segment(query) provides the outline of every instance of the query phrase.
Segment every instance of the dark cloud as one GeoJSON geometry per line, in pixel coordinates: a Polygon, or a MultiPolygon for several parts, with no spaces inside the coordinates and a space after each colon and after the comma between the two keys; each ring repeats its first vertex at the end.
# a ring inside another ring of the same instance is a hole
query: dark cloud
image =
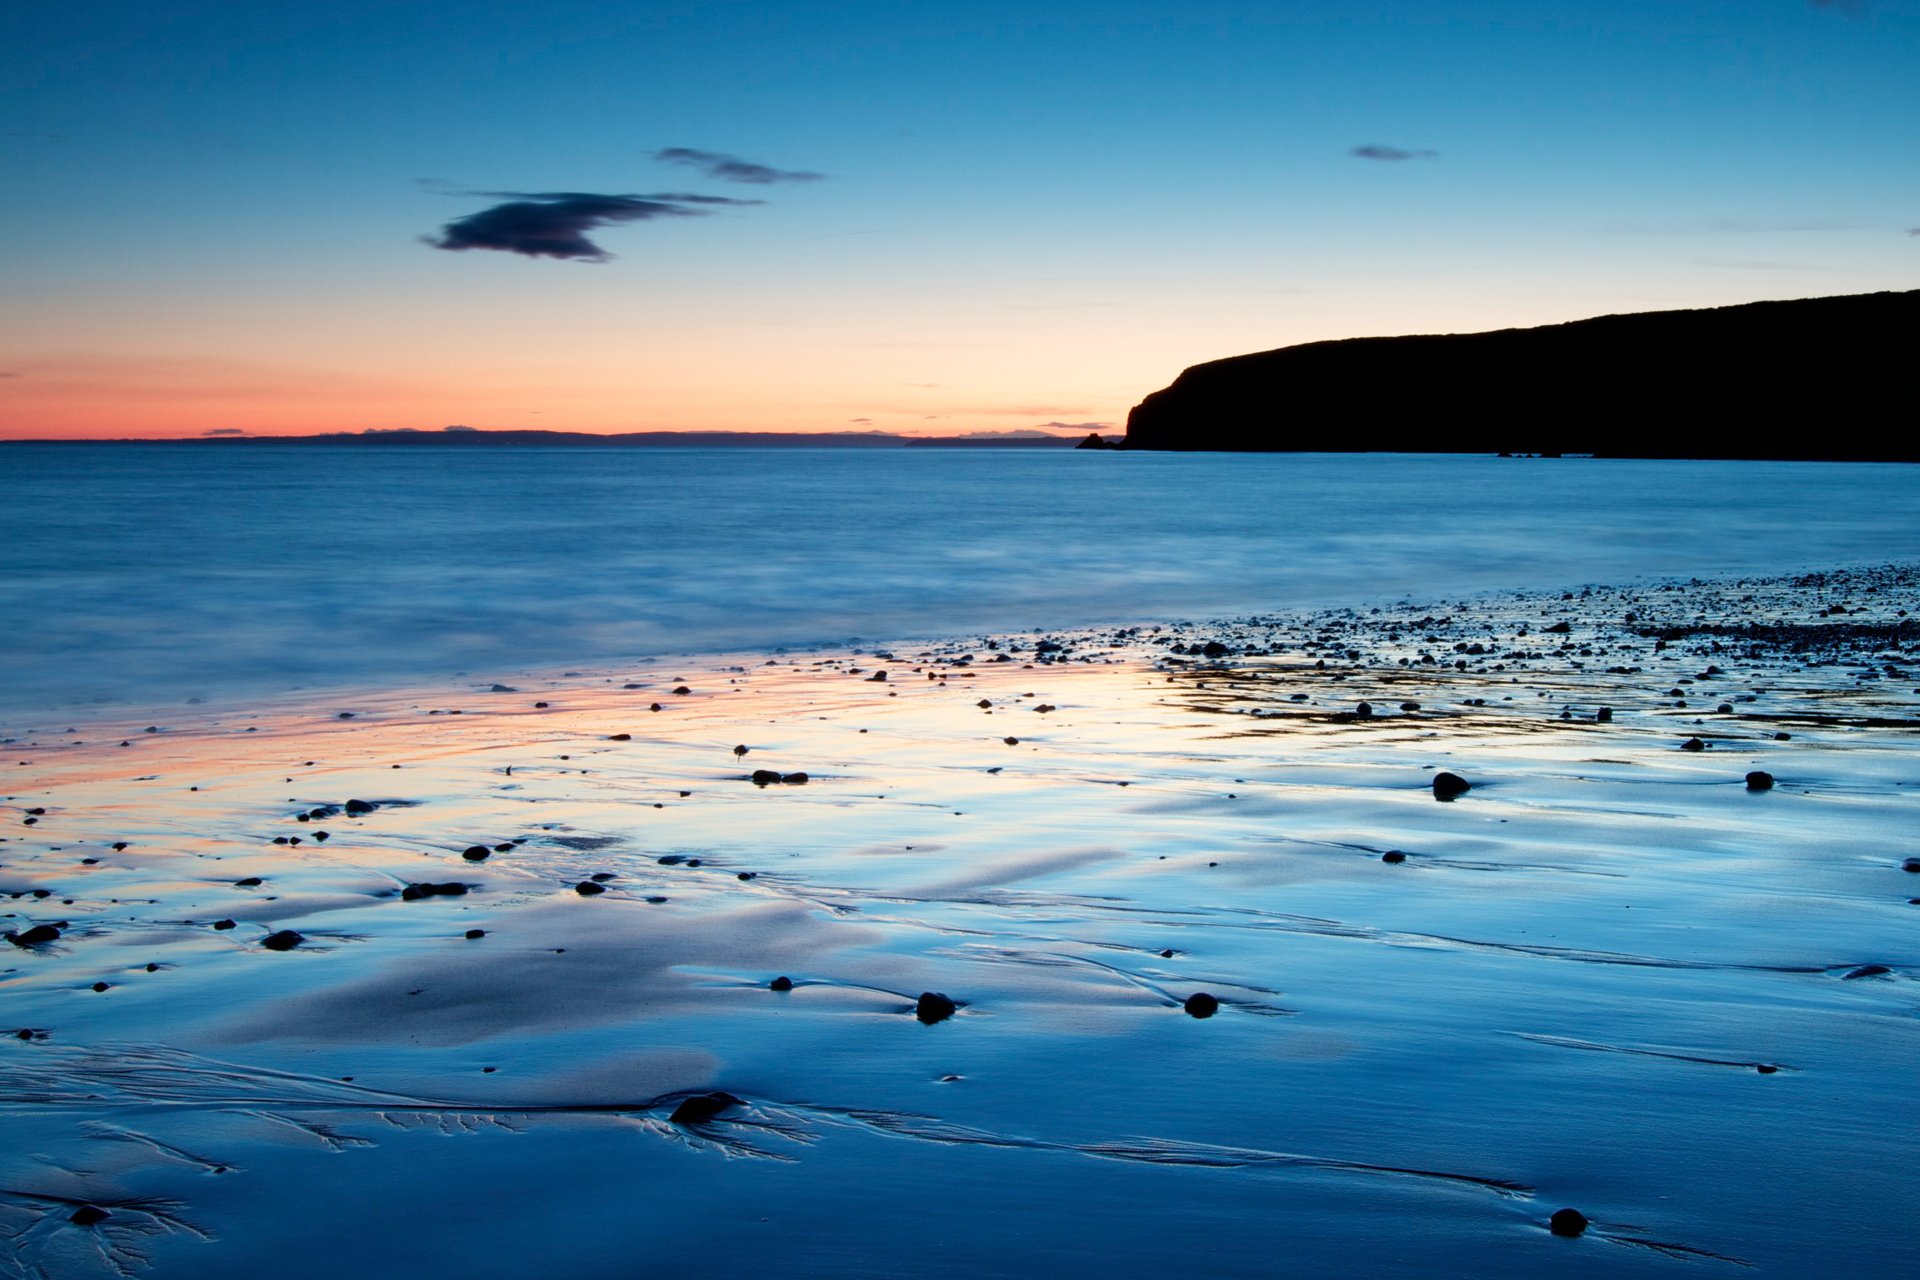
{"type": "Polygon", "coordinates": [[[785,182],[803,182],[820,180],[828,176],[817,172],[778,169],[723,154],[682,147],[673,147],[654,151],[653,158],[658,161],[698,168],[714,179],[755,185],[770,185],[785,182]]]}
{"type": "Polygon", "coordinates": [[[425,237],[427,243],[446,250],[488,249],[517,253],[523,256],[605,261],[612,257],[585,234],[601,226],[661,218],[705,215],[712,206],[754,205],[762,202],[683,193],[638,195],[573,192],[543,192],[484,191],[463,193],[505,199],[503,203],[445,224],[439,237],[425,237]]]}
{"type": "Polygon", "coordinates": [[[1920,237],[1920,227],[1916,227],[1908,230],[1907,233],[1910,236],[1920,237]]]}
{"type": "Polygon", "coordinates": [[[1417,149],[1406,149],[1380,144],[1367,144],[1352,148],[1348,154],[1354,157],[1379,161],[1401,161],[1436,157],[1439,153],[1433,150],[1417,149]]]}
{"type": "Polygon", "coordinates": [[[243,429],[235,428],[218,428],[206,430],[201,433],[203,437],[247,437],[250,433],[243,429]]]}

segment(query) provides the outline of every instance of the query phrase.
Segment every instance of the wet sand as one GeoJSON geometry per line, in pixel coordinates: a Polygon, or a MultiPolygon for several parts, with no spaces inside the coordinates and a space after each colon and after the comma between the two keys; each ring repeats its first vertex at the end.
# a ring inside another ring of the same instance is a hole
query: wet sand
{"type": "Polygon", "coordinates": [[[1920,729],[1920,573],[1894,568],[1782,579],[1662,584],[1178,626],[998,636],[888,650],[677,660],[169,713],[156,721],[8,726],[0,784],[0,1031],[0,1275],[680,1274],[885,1275],[1035,1274],[1600,1275],[1726,1272],[1901,1274],[1914,1260],[1908,1220],[1920,1037],[1916,730],[1920,729]],[[1577,1237],[1548,1228],[1563,1207],[1588,1220],[1577,1237]],[[1439,800],[1442,772],[1472,788],[1439,800]]]}

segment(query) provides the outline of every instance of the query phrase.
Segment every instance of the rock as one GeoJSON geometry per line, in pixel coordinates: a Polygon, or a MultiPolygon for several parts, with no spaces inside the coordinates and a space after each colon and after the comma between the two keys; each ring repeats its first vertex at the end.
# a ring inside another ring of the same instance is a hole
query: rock
{"type": "Polygon", "coordinates": [[[231,919],[222,919],[213,923],[212,927],[217,931],[233,930],[236,926],[236,922],[231,919]]]}
{"type": "Polygon", "coordinates": [[[1594,719],[1596,723],[1610,723],[1613,718],[1613,713],[1611,708],[1602,706],[1596,711],[1594,719]]]}
{"type": "Polygon", "coordinates": [[[472,928],[465,931],[465,938],[468,940],[476,940],[485,937],[487,932],[485,929],[477,928],[472,928]]]}
{"type": "Polygon", "coordinates": [[[269,950],[278,951],[288,951],[298,946],[305,941],[304,935],[292,930],[282,930],[270,934],[261,940],[261,946],[269,950]]]}
{"type": "Polygon", "coordinates": [[[485,846],[475,845],[464,850],[462,855],[464,859],[474,862],[486,861],[494,851],[485,846]]]}
{"type": "Polygon", "coordinates": [[[914,1010],[916,1018],[924,1024],[933,1024],[950,1018],[957,1010],[957,1003],[944,994],[936,992],[923,992],[918,999],[914,1010]]]}
{"type": "Polygon", "coordinates": [[[1354,715],[1360,719],[1368,719],[1372,717],[1373,713],[1373,707],[1369,702],[1363,701],[1355,706],[1354,715]]]}
{"type": "Polygon", "coordinates": [[[697,1125],[712,1120],[729,1108],[742,1104],[742,1099],[721,1090],[709,1093],[691,1095],[681,1100],[669,1117],[669,1123],[680,1125],[697,1125]]]}
{"type": "Polygon", "coordinates": [[[1182,1005],[1183,1011],[1195,1018],[1204,1019],[1213,1016],[1219,1009],[1219,1000],[1209,993],[1197,992],[1187,997],[1182,1005]]]}
{"type": "Polygon", "coordinates": [[[1764,771],[1751,771],[1745,775],[1745,784],[1748,791],[1763,792],[1773,788],[1775,781],[1772,775],[1764,771]]]}
{"type": "Polygon", "coordinates": [[[780,781],[786,785],[806,785],[809,781],[809,775],[803,771],[782,775],[780,781]]]}
{"type": "Polygon", "coordinates": [[[362,816],[372,813],[378,808],[377,804],[356,799],[349,799],[344,806],[344,813],[349,816],[362,816]]]}
{"type": "Polygon", "coordinates": [[[675,695],[683,696],[690,695],[692,691],[689,686],[683,685],[678,685],[671,692],[675,695]]]}
{"type": "Polygon", "coordinates": [[[686,855],[677,854],[661,855],[656,859],[657,865],[670,866],[683,864],[687,859],[686,855]]]}
{"type": "Polygon", "coordinates": [[[79,1226],[92,1226],[109,1219],[112,1215],[106,1210],[90,1204],[81,1204],[69,1216],[68,1221],[79,1226]]]}
{"type": "Polygon", "coordinates": [[[1417,712],[1421,710],[1421,704],[1416,701],[1407,701],[1400,704],[1400,711],[1408,713],[1417,712]]]}
{"type": "Polygon", "coordinates": [[[764,769],[754,770],[750,777],[750,781],[757,786],[763,787],[781,782],[783,777],[776,771],[764,769]]]}
{"type": "Polygon", "coordinates": [[[609,741],[631,741],[633,736],[629,733],[618,733],[607,736],[609,741]]]}
{"type": "Polygon", "coordinates": [[[1787,741],[1791,740],[1791,734],[1786,732],[1776,732],[1774,735],[1774,740],[1779,741],[1787,741]]]}
{"type": "Polygon", "coordinates": [[[1692,737],[1681,744],[1680,749],[1692,752],[1698,752],[1706,749],[1706,745],[1699,737],[1692,737]]]}
{"type": "Polygon", "coordinates": [[[1860,966],[1843,975],[1843,979],[1847,980],[1886,975],[1892,972],[1888,966],[1876,963],[1860,966]]]}
{"type": "Polygon", "coordinates": [[[1209,640],[1202,649],[1203,656],[1210,658],[1219,658],[1227,655],[1230,651],[1226,645],[1216,640],[1209,640]]]}
{"type": "Polygon", "coordinates": [[[744,882],[753,880],[757,877],[757,873],[750,871],[741,871],[736,873],[737,880],[744,882]]]}
{"type": "Polygon", "coordinates": [[[263,883],[262,878],[257,876],[250,876],[233,882],[236,887],[260,887],[263,883]]]}
{"type": "Polygon", "coordinates": [[[1018,745],[1020,740],[1016,737],[1012,736],[1003,737],[1003,743],[1008,746],[1018,745]]]}
{"type": "Polygon", "coordinates": [[[61,937],[61,931],[51,924],[40,924],[19,932],[8,932],[5,936],[7,941],[18,947],[25,948],[36,946],[56,941],[61,937]]]}
{"type": "Polygon", "coordinates": [[[1569,634],[1571,630],[1571,626],[1569,622],[1563,620],[1548,626],[1542,629],[1543,633],[1556,634],[1569,634]]]}
{"type": "Polygon", "coordinates": [[[785,992],[793,990],[794,984],[790,977],[782,975],[775,978],[769,984],[769,989],[776,992],[785,992]]]}
{"type": "Polygon", "coordinates": [[[749,748],[743,744],[733,747],[732,751],[736,758],[742,757],[749,752],[749,748]]]}
{"type": "Polygon", "coordinates": [[[111,989],[109,984],[103,981],[98,981],[91,985],[91,990],[97,993],[103,993],[111,989]]]}
{"type": "Polygon", "coordinates": [[[499,683],[495,683],[490,686],[490,691],[496,693],[509,693],[518,691],[516,688],[499,683]]]}
{"type": "Polygon", "coordinates": [[[465,884],[456,882],[444,883],[414,883],[404,886],[401,895],[403,900],[414,901],[436,896],[464,896],[469,890],[465,884]]]}
{"type": "Polygon", "coordinates": [[[585,880],[577,883],[574,887],[576,893],[584,897],[595,896],[606,892],[605,886],[590,880],[585,880]]]}
{"type": "Polygon", "coordinates": [[[875,672],[866,678],[868,682],[886,682],[888,678],[888,673],[883,670],[875,672]]]}
{"type": "Polygon", "coordinates": [[[1920,857],[1908,857],[1902,863],[1902,870],[1909,873],[1920,873],[1920,857]]]}
{"type": "Polygon", "coordinates": [[[1472,784],[1457,774],[1443,771],[1434,775],[1431,784],[1432,791],[1436,799],[1442,801],[1450,801],[1472,790],[1472,784]]]}
{"type": "Polygon", "coordinates": [[[1561,1208],[1551,1215],[1548,1222],[1550,1233],[1563,1238],[1576,1238],[1583,1234],[1589,1225],[1589,1219],[1578,1210],[1570,1208],[1561,1208]]]}
{"type": "Polygon", "coordinates": [[[1381,861],[1385,863],[1394,864],[1404,863],[1407,856],[1403,851],[1391,850],[1381,854],[1381,861]]]}

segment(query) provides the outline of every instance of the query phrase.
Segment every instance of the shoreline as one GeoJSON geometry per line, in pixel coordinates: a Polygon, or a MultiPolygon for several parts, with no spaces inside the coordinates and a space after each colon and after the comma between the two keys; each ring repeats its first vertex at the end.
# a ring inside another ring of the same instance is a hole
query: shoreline
{"type": "Polygon", "coordinates": [[[1920,712],[1920,568],[1557,591],[1206,623],[983,637],[924,647],[659,662],[478,692],[432,687],[195,714],[145,730],[8,742],[0,816],[0,927],[58,937],[0,947],[0,1107],[17,1139],[0,1158],[0,1261],[66,1275],[321,1275],[385,1266],[403,1229],[446,1269],[502,1278],[525,1264],[476,1203],[538,1235],[567,1274],[613,1275],[640,1250],[668,1272],[762,1267],[794,1274],[1016,1274],[1082,1264],[1252,1275],[1282,1246],[1323,1275],[1662,1275],[1675,1265],[1803,1273],[1844,1245],[1865,1275],[1899,1265],[1912,1104],[1899,1084],[1920,1047],[1911,834],[1920,712]],[[953,1224],[935,1249],[916,1231],[874,1230],[874,1205],[953,1224]],[[1565,1206],[1592,1220],[1576,1241],[1546,1225],[1565,1206]],[[1446,771],[1472,788],[1443,802],[1433,784],[1446,771]]]}

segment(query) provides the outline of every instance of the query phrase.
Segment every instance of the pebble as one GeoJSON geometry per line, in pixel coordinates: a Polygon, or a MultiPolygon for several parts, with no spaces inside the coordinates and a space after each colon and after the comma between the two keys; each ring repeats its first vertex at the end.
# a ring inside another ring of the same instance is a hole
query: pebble
{"type": "Polygon", "coordinates": [[[483,861],[490,857],[493,850],[481,845],[475,845],[464,850],[462,855],[466,860],[476,862],[483,861]]]}
{"type": "Polygon", "coordinates": [[[288,951],[298,946],[305,941],[304,936],[293,930],[282,930],[270,934],[261,941],[261,946],[272,951],[288,951]]]}
{"type": "Polygon", "coordinates": [[[782,975],[775,978],[769,984],[769,989],[776,992],[784,992],[793,990],[794,984],[790,977],[782,975]]]}
{"type": "Polygon", "coordinates": [[[742,1104],[742,1099],[721,1090],[709,1093],[692,1095],[681,1100],[669,1117],[669,1122],[678,1125],[694,1125],[710,1121],[729,1108],[742,1104]]]}
{"type": "Polygon", "coordinates": [[[1685,751],[1696,752],[1702,751],[1706,749],[1706,745],[1699,737],[1691,737],[1680,745],[1680,749],[1685,751]]]}
{"type": "Polygon", "coordinates": [[[27,948],[55,941],[61,937],[61,931],[53,925],[39,924],[17,933],[9,932],[5,935],[7,940],[17,947],[27,948]]]}
{"type": "Polygon", "coordinates": [[[1394,864],[1404,863],[1407,856],[1403,851],[1391,850],[1381,854],[1381,861],[1385,863],[1394,864]]]}
{"type": "Polygon", "coordinates": [[[1572,1208],[1560,1208],[1550,1216],[1548,1225],[1551,1233],[1562,1238],[1576,1238],[1583,1234],[1589,1225],[1589,1219],[1581,1212],[1572,1208]]]}
{"type": "Polygon", "coordinates": [[[413,901],[435,896],[464,896],[469,890],[465,884],[456,882],[444,883],[415,883],[406,885],[401,892],[402,900],[413,901]]]}
{"type": "Polygon", "coordinates": [[[90,1204],[82,1204],[70,1214],[68,1221],[79,1226],[92,1226],[109,1219],[112,1215],[106,1210],[90,1204]]]}
{"type": "Polygon", "coordinates": [[[1745,784],[1748,791],[1763,792],[1773,788],[1775,781],[1770,773],[1763,771],[1751,771],[1745,775],[1745,784]]]}
{"type": "Polygon", "coordinates": [[[577,883],[574,887],[576,893],[584,897],[599,895],[606,891],[603,885],[590,880],[585,880],[577,883]]]}
{"type": "Polygon", "coordinates": [[[1195,1018],[1204,1019],[1213,1016],[1219,1009],[1219,1000],[1209,993],[1197,992],[1187,997],[1182,1005],[1184,1012],[1195,1018]]]}
{"type": "Polygon", "coordinates": [[[344,806],[344,812],[349,816],[362,816],[372,813],[378,806],[373,803],[355,799],[349,799],[344,806]]]}
{"type": "Polygon", "coordinates": [[[924,992],[918,998],[915,1008],[915,1017],[924,1024],[933,1024],[950,1018],[957,1010],[957,1003],[944,994],[936,992],[924,992]]]}
{"type": "Polygon", "coordinates": [[[1457,774],[1443,771],[1434,776],[1431,783],[1433,794],[1437,800],[1450,801],[1470,791],[1472,785],[1457,774]]]}

